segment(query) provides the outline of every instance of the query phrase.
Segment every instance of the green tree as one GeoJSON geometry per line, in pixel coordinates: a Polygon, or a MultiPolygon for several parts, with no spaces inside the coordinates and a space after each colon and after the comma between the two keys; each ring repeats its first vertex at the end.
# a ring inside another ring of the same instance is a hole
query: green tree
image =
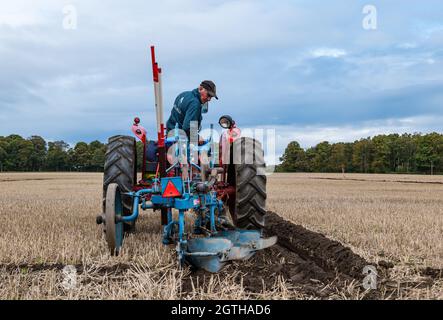
{"type": "Polygon", "coordinates": [[[399,166],[399,171],[408,173],[416,171],[416,164],[415,157],[417,146],[415,140],[415,135],[407,134],[405,133],[399,137],[398,141],[399,149],[399,159],[400,157],[399,166]]]}
{"type": "Polygon", "coordinates": [[[19,141],[18,142],[18,147],[17,160],[18,170],[23,171],[30,171],[31,169],[31,161],[34,150],[32,142],[31,142],[27,140],[23,139],[19,141]]]}
{"type": "Polygon", "coordinates": [[[417,163],[419,168],[422,168],[424,172],[428,172],[433,175],[437,166],[440,170],[440,166],[442,165],[443,141],[443,136],[435,132],[418,137],[418,147],[417,151],[416,156],[417,163]],[[429,168],[429,171],[426,169],[429,168]]]}
{"type": "Polygon", "coordinates": [[[365,173],[371,172],[371,167],[370,165],[373,160],[373,144],[370,138],[365,138],[367,139],[362,139],[354,142],[353,149],[353,164],[357,171],[365,173]]]}
{"type": "Polygon", "coordinates": [[[316,172],[326,172],[331,171],[330,161],[331,153],[331,146],[328,141],[324,141],[309,149],[309,158],[311,169],[316,172]]]}
{"type": "Polygon", "coordinates": [[[282,164],[278,166],[279,171],[292,172],[303,171],[307,171],[307,161],[304,149],[302,149],[297,141],[293,141],[288,144],[282,157],[280,157],[280,161],[282,161],[282,164]]]}
{"type": "Polygon", "coordinates": [[[385,135],[378,135],[372,138],[373,155],[371,156],[372,160],[371,166],[374,172],[379,173],[387,173],[392,169],[391,162],[392,155],[391,154],[391,146],[389,138],[385,135]]]}
{"type": "Polygon", "coordinates": [[[91,155],[90,165],[90,169],[97,172],[99,171],[103,171],[105,159],[106,145],[97,140],[92,142],[88,145],[89,151],[91,155]]]}
{"type": "Polygon", "coordinates": [[[8,171],[24,171],[29,170],[30,164],[30,158],[33,152],[33,147],[31,142],[24,139],[19,135],[12,134],[14,135],[10,135],[4,139],[5,144],[4,145],[6,154],[4,169],[8,171]]]}
{"type": "Polygon", "coordinates": [[[46,161],[47,146],[46,142],[42,137],[38,136],[32,136],[27,140],[31,142],[33,147],[33,151],[29,160],[30,160],[30,167],[29,169],[33,171],[41,171],[44,165],[45,159],[46,161]]]}
{"type": "Polygon", "coordinates": [[[69,160],[67,151],[70,145],[63,141],[56,141],[48,143],[47,164],[47,169],[55,171],[61,171],[69,169],[69,160]]]}
{"type": "Polygon", "coordinates": [[[82,171],[87,171],[90,167],[92,155],[89,147],[87,143],[83,142],[78,142],[75,146],[73,150],[74,152],[72,160],[74,162],[72,163],[75,170],[82,171]]]}
{"type": "Polygon", "coordinates": [[[329,163],[328,167],[334,172],[345,172],[349,166],[347,152],[345,143],[336,143],[331,146],[331,149],[329,163]]]}
{"type": "Polygon", "coordinates": [[[6,151],[6,147],[7,143],[5,142],[4,137],[0,136],[0,172],[2,172],[4,167],[4,165],[6,161],[7,155],[6,151]]]}
{"type": "Polygon", "coordinates": [[[353,156],[353,143],[347,142],[349,143],[344,143],[344,150],[347,167],[345,168],[346,172],[355,172],[355,169],[352,162],[353,156]]]}

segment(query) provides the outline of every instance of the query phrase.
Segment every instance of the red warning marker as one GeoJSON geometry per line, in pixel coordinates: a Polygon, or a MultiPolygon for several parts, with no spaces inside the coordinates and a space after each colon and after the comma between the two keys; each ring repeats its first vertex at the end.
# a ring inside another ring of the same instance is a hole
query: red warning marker
{"type": "Polygon", "coordinates": [[[162,196],[165,197],[180,197],[181,195],[181,194],[176,187],[172,182],[173,181],[168,181],[168,182],[162,196]]]}

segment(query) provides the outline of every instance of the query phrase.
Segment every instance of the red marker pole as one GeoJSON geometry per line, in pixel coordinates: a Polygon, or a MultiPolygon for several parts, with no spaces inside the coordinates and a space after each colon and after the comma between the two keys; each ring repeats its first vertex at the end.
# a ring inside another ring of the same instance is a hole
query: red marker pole
{"type": "Polygon", "coordinates": [[[153,78],[154,85],[155,105],[156,114],[157,126],[157,132],[159,133],[161,132],[162,114],[162,109],[161,111],[162,105],[161,96],[160,75],[160,71],[158,67],[158,64],[155,59],[155,50],[154,46],[151,46],[151,58],[152,62],[153,78]]]}
{"type": "MultiPolygon", "coordinates": [[[[163,117],[163,102],[162,97],[161,74],[161,69],[159,68],[155,58],[155,50],[154,46],[151,46],[151,59],[152,65],[154,86],[155,104],[157,125],[158,143],[158,150],[159,168],[160,178],[165,177],[166,175],[166,166],[167,164],[166,159],[165,136],[165,129],[163,117]]],[[[167,212],[167,208],[161,208],[161,222],[163,226],[168,224],[167,212]]]]}

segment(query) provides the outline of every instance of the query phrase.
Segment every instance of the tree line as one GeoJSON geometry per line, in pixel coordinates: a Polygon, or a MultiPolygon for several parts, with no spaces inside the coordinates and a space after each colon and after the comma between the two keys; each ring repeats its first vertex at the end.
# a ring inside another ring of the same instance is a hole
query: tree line
{"type": "Polygon", "coordinates": [[[434,132],[427,134],[400,134],[378,135],[347,143],[343,142],[333,143],[326,141],[320,143],[313,147],[306,149],[301,148],[297,141],[291,141],[280,159],[281,163],[275,170],[282,172],[339,172],[372,173],[411,173],[432,174],[443,173],[443,135],[434,132]]]}
{"type": "Polygon", "coordinates": [[[103,171],[103,168],[105,159],[106,145],[97,140],[90,143],[78,142],[72,149],[68,143],[61,141],[46,142],[41,136],[32,136],[26,139],[16,134],[5,137],[0,136],[0,171],[89,171],[94,172],[103,171]]]}
{"type": "MultiPolygon", "coordinates": [[[[345,142],[331,143],[325,141],[305,150],[300,145],[297,141],[290,142],[280,160],[281,164],[276,167],[276,171],[285,172],[344,172],[367,173],[413,173],[432,174],[443,173],[443,135],[435,132],[427,134],[400,134],[379,135],[362,139],[352,142],[345,142]]],[[[98,172],[103,171],[106,148],[106,144],[96,140],[89,143],[83,142],[76,143],[74,147],[63,141],[46,142],[42,137],[34,135],[26,139],[16,134],[4,137],[0,135],[0,171],[83,171],[98,172]]],[[[138,164],[141,167],[143,145],[137,142],[138,164]]]]}

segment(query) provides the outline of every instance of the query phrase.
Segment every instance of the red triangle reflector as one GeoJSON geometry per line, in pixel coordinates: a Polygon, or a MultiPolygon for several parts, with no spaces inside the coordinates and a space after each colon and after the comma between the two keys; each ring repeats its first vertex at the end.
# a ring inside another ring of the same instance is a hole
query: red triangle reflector
{"type": "Polygon", "coordinates": [[[176,187],[172,182],[173,181],[168,181],[168,182],[162,196],[165,197],[180,197],[181,195],[181,194],[176,187]]]}

